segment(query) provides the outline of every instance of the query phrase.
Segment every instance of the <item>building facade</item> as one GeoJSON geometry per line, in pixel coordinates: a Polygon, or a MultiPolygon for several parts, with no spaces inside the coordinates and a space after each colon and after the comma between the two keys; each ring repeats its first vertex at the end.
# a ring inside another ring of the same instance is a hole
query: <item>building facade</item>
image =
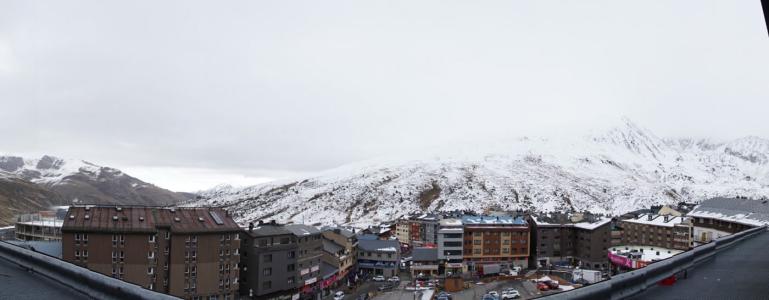
{"type": "Polygon", "coordinates": [[[299,297],[297,286],[300,280],[297,276],[299,251],[297,237],[283,225],[273,222],[267,223],[261,222],[256,226],[250,224],[248,230],[243,233],[241,252],[243,253],[240,292],[251,299],[280,300],[287,300],[299,297]]]}
{"type": "Polygon", "coordinates": [[[497,216],[465,216],[461,218],[464,226],[463,240],[463,258],[469,270],[478,270],[480,265],[493,264],[510,268],[516,266],[527,268],[528,264],[530,244],[530,228],[526,221],[521,217],[497,216]]]}
{"type": "Polygon", "coordinates": [[[351,231],[341,228],[323,228],[322,235],[325,242],[324,247],[324,254],[322,259],[338,269],[338,273],[337,277],[341,280],[354,271],[355,265],[357,261],[357,252],[358,243],[357,236],[351,231]]]}
{"type": "Polygon", "coordinates": [[[769,201],[765,200],[757,200],[742,198],[712,198],[704,201],[687,214],[691,221],[692,229],[692,242],[693,246],[705,244],[720,237],[736,233],[744,230],[769,224],[769,201]]]}
{"type": "Polygon", "coordinates": [[[359,239],[358,244],[358,253],[357,258],[358,270],[362,273],[371,276],[382,275],[386,277],[396,276],[399,269],[400,257],[400,242],[393,240],[381,240],[359,239]]]}
{"type": "Polygon", "coordinates": [[[25,214],[16,216],[15,231],[15,237],[17,240],[30,241],[60,241],[62,238],[62,234],[61,230],[64,220],[64,214],[66,214],[66,210],[61,210],[61,214],[56,211],[41,211],[37,213],[25,214]]]}
{"type": "Polygon", "coordinates": [[[572,215],[562,214],[550,214],[546,215],[534,216],[531,219],[533,240],[532,247],[532,260],[542,267],[552,264],[561,264],[593,269],[607,269],[609,265],[607,251],[611,244],[612,223],[610,218],[579,214],[572,215]]]}
{"type": "Polygon", "coordinates": [[[400,219],[396,224],[396,238],[403,244],[410,244],[411,236],[410,234],[411,230],[411,224],[409,220],[405,219],[400,219]]]}
{"type": "Polygon", "coordinates": [[[453,274],[458,274],[464,272],[465,269],[463,253],[464,229],[461,219],[444,219],[440,221],[440,226],[438,231],[437,252],[437,257],[442,265],[444,271],[440,273],[450,272],[453,274]]]}
{"type": "Polygon", "coordinates": [[[239,228],[226,211],[219,208],[172,208],[150,207],[82,206],[74,206],[69,209],[62,228],[62,255],[64,260],[106,275],[139,285],[145,288],[187,299],[203,297],[214,297],[218,299],[235,299],[238,295],[238,287],[240,252],[239,228]]]}
{"type": "Polygon", "coordinates": [[[669,249],[684,250],[688,250],[690,242],[688,240],[690,234],[686,234],[676,236],[676,233],[690,230],[683,217],[679,217],[668,215],[643,214],[635,218],[620,220],[619,225],[622,229],[622,245],[654,246],[669,249]]]}
{"type": "Polygon", "coordinates": [[[321,292],[319,279],[320,279],[321,258],[323,253],[323,243],[320,230],[312,226],[301,224],[290,224],[285,226],[286,229],[293,233],[296,238],[298,255],[297,260],[297,288],[300,292],[302,298],[311,299],[317,298],[315,296],[321,292]]]}

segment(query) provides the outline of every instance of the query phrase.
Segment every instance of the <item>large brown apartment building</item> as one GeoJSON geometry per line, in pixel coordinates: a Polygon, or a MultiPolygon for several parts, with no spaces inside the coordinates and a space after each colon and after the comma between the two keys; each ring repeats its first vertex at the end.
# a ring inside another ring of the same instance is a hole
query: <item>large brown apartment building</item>
{"type": "Polygon", "coordinates": [[[237,299],[240,250],[239,228],[226,211],[219,208],[180,208],[93,206],[70,206],[62,228],[62,255],[64,260],[106,275],[139,285],[145,288],[187,299],[237,299]]]}
{"type": "Polygon", "coordinates": [[[691,246],[691,238],[692,226],[684,217],[668,215],[643,214],[635,218],[625,219],[619,221],[619,226],[622,230],[621,239],[623,245],[653,246],[670,249],[681,250],[689,250],[691,246]]]}
{"type": "Polygon", "coordinates": [[[524,268],[528,267],[530,236],[530,228],[526,221],[521,217],[499,216],[464,216],[461,221],[464,226],[463,240],[463,256],[469,270],[479,270],[484,265],[494,264],[503,267],[519,266],[524,268]]]}

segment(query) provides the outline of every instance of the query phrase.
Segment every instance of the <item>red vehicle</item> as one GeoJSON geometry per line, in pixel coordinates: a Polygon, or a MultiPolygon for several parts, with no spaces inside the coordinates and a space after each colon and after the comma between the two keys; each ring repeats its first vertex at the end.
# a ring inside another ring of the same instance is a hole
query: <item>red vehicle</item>
{"type": "Polygon", "coordinates": [[[546,281],[545,284],[549,287],[547,288],[554,289],[558,289],[559,287],[559,285],[557,281],[551,280],[550,281],[546,281]]]}
{"type": "Polygon", "coordinates": [[[537,284],[537,288],[541,291],[545,291],[549,290],[549,289],[548,285],[543,282],[538,282],[537,284]]]}

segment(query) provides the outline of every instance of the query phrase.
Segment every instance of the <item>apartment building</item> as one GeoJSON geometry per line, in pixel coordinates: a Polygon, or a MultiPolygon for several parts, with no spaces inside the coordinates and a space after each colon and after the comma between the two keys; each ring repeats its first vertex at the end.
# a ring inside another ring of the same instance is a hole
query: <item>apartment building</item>
{"type": "Polygon", "coordinates": [[[298,254],[297,261],[297,279],[296,286],[300,293],[302,298],[307,298],[312,299],[321,292],[319,280],[320,276],[321,259],[323,252],[323,243],[320,229],[312,226],[301,224],[290,224],[285,226],[285,229],[291,232],[296,237],[298,254]]]}
{"type": "Polygon", "coordinates": [[[358,269],[369,276],[382,275],[387,277],[396,276],[398,272],[400,260],[400,242],[393,240],[363,239],[358,239],[358,252],[357,259],[358,269]]]}
{"type": "Polygon", "coordinates": [[[477,270],[479,265],[494,264],[503,268],[517,266],[528,268],[530,237],[530,228],[527,222],[521,217],[499,216],[463,216],[464,233],[463,256],[469,271],[477,270]]]}
{"type": "Polygon", "coordinates": [[[396,224],[396,238],[403,244],[410,244],[411,236],[410,231],[411,233],[411,222],[407,219],[400,219],[396,224]]]}
{"type": "Polygon", "coordinates": [[[338,273],[337,278],[341,279],[346,277],[350,273],[354,271],[355,266],[357,259],[357,250],[358,242],[357,237],[352,231],[341,228],[328,227],[322,229],[322,234],[324,245],[324,253],[321,259],[338,269],[338,273]]]}
{"type": "Polygon", "coordinates": [[[238,287],[240,252],[239,228],[226,211],[220,208],[182,208],[93,206],[70,206],[62,227],[62,255],[64,260],[106,275],[139,285],[145,288],[187,299],[206,297],[216,299],[235,299],[238,295],[238,287]]]}
{"type": "Polygon", "coordinates": [[[670,249],[683,250],[688,250],[690,243],[688,240],[691,235],[691,228],[684,218],[670,215],[643,214],[635,218],[620,220],[619,225],[622,229],[622,245],[652,246],[670,249]]]}
{"type": "Polygon", "coordinates": [[[443,266],[443,273],[451,272],[453,274],[458,274],[464,272],[465,266],[463,262],[463,251],[464,229],[461,219],[444,219],[440,221],[438,233],[437,250],[437,257],[443,266]]]}
{"type": "Polygon", "coordinates": [[[752,228],[765,225],[769,225],[769,201],[765,200],[756,200],[744,198],[712,198],[704,201],[687,214],[691,221],[692,229],[692,245],[695,246],[708,243],[717,238],[735,233],[752,228]]]}
{"type": "Polygon", "coordinates": [[[531,243],[532,251],[531,262],[543,267],[550,265],[564,265],[579,266],[592,269],[604,269],[610,267],[606,252],[611,245],[612,222],[611,218],[579,213],[571,214],[555,213],[532,216],[529,222],[532,226],[532,238],[535,242],[531,243]]]}
{"type": "Polygon", "coordinates": [[[243,233],[241,252],[243,252],[240,290],[241,294],[251,299],[280,300],[286,300],[300,298],[297,287],[299,283],[297,262],[299,250],[297,236],[292,232],[286,229],[284,225],[273,222],[266,223],[260,221],[255,227],[253,223],[249,224],[249,229],[243,233]]]}

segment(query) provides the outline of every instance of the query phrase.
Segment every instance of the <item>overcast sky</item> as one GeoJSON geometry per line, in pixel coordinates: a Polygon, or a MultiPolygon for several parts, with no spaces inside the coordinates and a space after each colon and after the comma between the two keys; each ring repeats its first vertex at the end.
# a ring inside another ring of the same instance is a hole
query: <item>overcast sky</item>
{"type": "Polygon", "coordinates": [[[568,128],[590,127],[591,121],[627,116],[661,136],[689,136],[728,139],[751,135],[769,137],[769,42],[759,1],[615,1],[507,1],[78,1],[0,1],[0,152],[26,155],[53,154],[118,167],[138,177],[173,190],[200,190],[221,182],[245,184],[313,172],[385,154],[461,140],[543,134],[568,128]]]}

